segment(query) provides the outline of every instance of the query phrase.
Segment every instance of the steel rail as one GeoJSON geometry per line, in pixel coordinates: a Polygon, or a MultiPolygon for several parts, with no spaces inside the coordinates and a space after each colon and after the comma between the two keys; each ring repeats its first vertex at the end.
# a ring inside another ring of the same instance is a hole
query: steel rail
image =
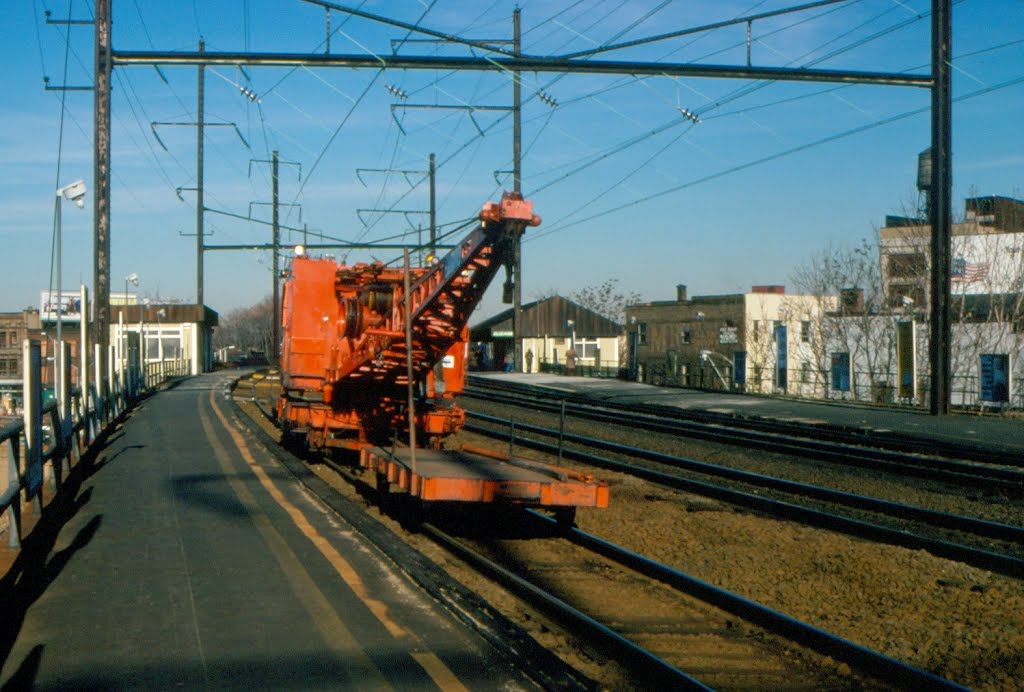
{"type": "MultiPolygon", "coordinates": [[[[703,481],[694,480],[570,449],[561,449],[561,456],[591,465],[628,474],[663,486],[694,493],[779,517],[863,538],[880,541],[912,549],[923,549],[933,554],[1018,578],[1024,577],[1024,559],[956,543],[931,538],[876,524],[757,495],[703,481]]],[[[551,454],[558,454],[559,448],[554,444],[516,436],[515,443],[551,454]]],[[[501,431],[467,422],[465,430],[506,439],[509,435],[501,431]]],[[[989,529],[994,531],[999,527],[1005,527],[1014,535],[1019,535],[1021,528],[963,517],[964,522],[980,522],[993,525],[989,529]]],[[[907,507],[907,509],[929,512],[920,508],[907,507]]],[[[508,421],[494,419],[507,425],[508,421]]],[[[517,429],[526,428],[517,424],[517,429]]]]}
{"type": "MultiPolygon", "coordinates": [[[[967,689],[955,683],[837,636],[831,633],[689,575],[578,529],[571,529],[563,533],[565,538],[580,546],[597,553],[639,573],[667,584],[673,588],[738,616],[751,623],[846,663],[860,670],[909,688],[928,690],[967,689]]],[[[552,519],[531,511],[537,518],[553,523],[552,519]]]]}
{"type": "MultiPolygon", "coordinates": [[[[645,459],[687,470],[814,498],[865,510],[917,521],[948,529],[964,530],[981,536],[1024,544],[1024,527],[1006,524],[960,515],[955,515],[804,483],[732,468],[568,433],[561,433],[564,440],[632,457],[645,459]]],[[[559,431],[515,422],[515,428],[551,437],[559,436],[559,431]]],[[[510,425],[513,421],[489,415],[470,413],[472,417],[502,425],[510,425]]]]}
{"type": "Polygon", "coordinates": [[[499,581],[517,595],[557,615],[560,619],[570,621],[573,627],[584,631],[587,637],[596,642],[603,648],[614,653],[618,661],[634,669],[643,670],[645,682],[655,688],[695,690],[711,690],[707,686],[567,603],[486,557],[429,523],[424,523],[421,528],[424,533],[461,559],[468,562],[491,578],[499,581]]]}
{"type": "MultiPolygon", "coordinates": [[[[585,410],[602,409],[620,412],[633,418],[643,415],[659,420],[688,425],[687,434],[702,434],[708,426],[728,429],[730,435],[739,435],[741,431],[760,448],[774,439],[789,437],[800,443],[817,444],[826,452],[829,445],[846,444],[851,451],[899,462],[972,475],[976,475],[975,467],[951,460],[957,459],[1003,467],[1021,467],[1024,461],[1006,452],[955,443],[832,425],[818,425],[773,419],[743,417],[701,410],[697,411],[647,404],[596,401],[591,397],[510,383],[492,384],[481,378],[473,378],[466,394],[476,397],[478,389],[500,392],[507,401],[509,391],[536,400],[554,401],[549,407],[560,406],[563,400],[585,410]],[[768,437],[756,437],[758,431],[768,437]]],[[[989,468],[983,470],[990,478],[1024,484],[1024,472],[1014,469],[989,468]]]]}

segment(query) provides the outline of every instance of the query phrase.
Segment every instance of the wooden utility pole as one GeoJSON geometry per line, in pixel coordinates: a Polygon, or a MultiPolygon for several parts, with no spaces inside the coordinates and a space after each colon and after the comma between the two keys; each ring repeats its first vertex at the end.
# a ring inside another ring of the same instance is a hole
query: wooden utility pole
{"type": "MultiPolygon", "coordinates": [[[[94,308],[93,312],[94,342],[99,345],[102,373],[109,373],[108,355],[110,311],[110,194],[111,138],[111,82],[112,62],[111,33],[111,0],[96,0],[94,14],[95,19],[94,134],[93,206],[94,210],[94,308]]],[[[87,307],[82,305],[84,321],[87,307]]]]}

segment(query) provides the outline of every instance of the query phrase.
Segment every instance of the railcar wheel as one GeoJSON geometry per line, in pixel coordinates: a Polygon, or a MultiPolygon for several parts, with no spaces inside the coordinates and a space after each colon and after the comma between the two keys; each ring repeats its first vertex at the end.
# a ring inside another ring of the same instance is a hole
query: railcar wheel
{"type": "Polygon", "coordinates": [[[575,522],[577,509],[574,505],[570,507],[560,507],[555,509],[553,515],[556,522],[560,530],[567,531],[575,527],[575,522]]]}

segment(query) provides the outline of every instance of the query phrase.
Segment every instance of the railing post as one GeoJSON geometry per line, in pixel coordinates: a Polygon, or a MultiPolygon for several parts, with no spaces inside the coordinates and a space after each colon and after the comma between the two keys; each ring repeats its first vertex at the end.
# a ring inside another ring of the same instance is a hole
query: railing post
{"type": "Polygon", "coordinates": [[[94,438],[98,435],[103,426],[105,413],[106,403],[105,383],[103,372],[102,346],[99,342],[94,345],[94,367],[95,373],[94,377],[95,389],[93,395],[94,410],[91,418],[93,427],[92,434],[94,438]]]}
{"type": "MultiPolygon", "coordinates": [[[[73,427],[71,412],[71,395],[70,376],[71,372],[70,349],[70,343],[63,342],[59,344],[60,352],[61,376],[60,385],[59,416],[60,436],[59,440],[60,468],[64,473],[69,474],[70,470],[71,439],[73,427]]],[[[58,430],[54,430],[55,436],[58,430]]]]}
{"type": "MultiPolygon", "coordinates": [[[[9,547],[13,549],[20,549],[21,527],[20,504],[22,503],[20,491],[13,499],[7,511],[8,521],[9,547]]],[[[20,485],[20,470],[19,455],[20,441],[19,436],[15,435],[8,442],[8,485],[20,485]]]]}
{"type": "Polygon", "coordinates": [[[110,416],[117,417],[120,413],[119,399],[120,393],[119,381],[116,374],[117,370],[117,364],[116,346],[112,344],[108,346],[108,362],[111,363],[110,370],[108,374],[109,380],[110,416]]]}
{"type": "Polygon", "coordinates": [[[89,338],[88,320],[86,318],[88,314],[88,289],[83,283],[80,287],[80,304],[82,308],[82,317],[80,321],[79,360],[79,375],[80,405],[79,419],[82,423],[82,446],[88,446],[92,440],[92,432],[88,423],[90,406],[89,367],[89,357],[91,345],[89,338]]]}
{"type": "Polygon", "coordinates": [[[42,445],[42,424],[41,357],[40,344],[37,340],[24,339],[23,346],[23,421],[26,444],[25,461],[26,495],[33,500],[33,506],[39,515],[42,510],[41,496],[43,480],[42,445]]]}

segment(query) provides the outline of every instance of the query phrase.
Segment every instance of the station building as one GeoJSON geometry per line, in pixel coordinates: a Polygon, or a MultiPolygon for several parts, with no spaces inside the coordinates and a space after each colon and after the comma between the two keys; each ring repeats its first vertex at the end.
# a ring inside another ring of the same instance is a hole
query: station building
{"type": "MultiPolygon", "coordinates": [[[[136,293],[112,293],[109,343],[123,349],[130,349],[142,357],[147,365],[186,360],[192,375],[207,371],[213,367],[212,333],[218,322],[218,314],[208,307],[184,304],[140,302],[136,293]]],[[[20,410],[23,385],[23,343],[26,338],[39,341],[42,365],[41,382],[44,391],[52,392],[55,379],[53,365],[56,348],[56,328],[59,310],[62,340],[69,344],[72,387],[79,383],[79,350],[82,315],[80,292],[63,292],[60,301],[53,292],[42,290],[40,309],[31,308],[18,312],[0,313],[0,416],[20,410]]]]}
{"type": "MultiPolygon", "coordinates": [[[[623,326],[560,295],[547,298],[522,305],[521,341],[518,351],[520,355],[517,370],[524,372],[565,372],[569,365],[567,358],[570,351],[574,353],[571,369],[580,374],[616,377],[619,373],[621,361],[620,354],[623,343],[623,326]]],[[[470,330],[471,352],[470,364],[475,369],[501,370],[506,366],[506,357],[513,358],[516,352],[513,337],[513,310],[509,309],[479,323],[470,330]]]]}

